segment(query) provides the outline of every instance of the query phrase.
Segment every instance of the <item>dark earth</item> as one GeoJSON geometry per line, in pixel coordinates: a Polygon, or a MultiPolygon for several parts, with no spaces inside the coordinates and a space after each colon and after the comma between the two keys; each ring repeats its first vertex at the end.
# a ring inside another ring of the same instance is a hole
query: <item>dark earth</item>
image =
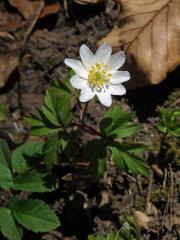
{"type": "MultiPolygon", "coordinates": [[[[151,170],[149,176],[145,177],[122,173],[118,173],[113,166],[109,163],[106,175],[98,183],[91,183],[83,176],[83,170],[73,166],[62,166],[58,173],[60,179],[60,190],[50,194],[41,194],[38,198],[44,199],[56,211],[63,225],[55,231],[39,236],[27,231],[23,240],[33,239],[56,240],[62,239],[67,240],[86,240],[90,233],[105,234],[112,230],[117,231],[121,226],[123,217],[131,215],[136,211],[141,211],[154,219],[146,227],[142,228],[142,235],[144,240],[180,240],[180,159],[179,142],[175,139],[167,139],[161,148],[162,136],[157,130],[155,126],[159,116],[158,109],[162,106],[175,109],[180,107],[179,79],[180,75],[179,67],[167,76],[167,79],[157,86],[147,86],[141,89],[130,91],[123,97],[114,99],[115,103],[120,105],[125,110],[132,110],[136,112],[137,119],[141,124],[141,131],[132,139],[137,142],[143,142],[149,146],[143,156],[149,165],[156,164],[159,169],[151,170]],[[71,181],[73,175],[77,181],[71,181]],[[163,171],[164,175],[160,174],[158,170],[163,171]]],[[[58,14],[48,16],[38,22],[21,54],[21,62],[18,70],[13,73],[5,87],[0,89],[0,98],[8,107],[11,114],[7,121],[0,125],[1,135],[9,142],[12,149],[27,140],[29,136],[22,120],[23,116],[34,111],[35,106],[41,105],[42,95],[47,87],[51,84],[52,80],[57,79],[63,80],[68,70],[63,61],[66,57],[77,58],[80,45],[84,43],[95,51],[97,42],[111,30],[114,24],[118,24],[120,13],[120,6],[114,1],[108,0],[102,5],[85,6],[70,2],[67,13],[63,7],[58,14]]],[[[89,105],[86,120],[96,125],[96,120],[100,119],[105,109],[97,101],[92,101],[89,105]]],[[[2,191],[0,195],[1,205],[11,193],[2,191]]]]}

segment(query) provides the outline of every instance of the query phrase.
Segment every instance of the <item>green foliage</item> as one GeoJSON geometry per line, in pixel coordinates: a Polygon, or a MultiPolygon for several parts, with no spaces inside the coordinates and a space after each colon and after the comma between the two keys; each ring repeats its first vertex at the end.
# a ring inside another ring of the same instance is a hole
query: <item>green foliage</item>
{"type": "Polygon", "coordinates": [[[59,220],[52,210],[43,201],[39,200],[34,200],[30,199],[24,200],[18,200],[14,198],[9,203],[9,207],[13,213],[18,223],[28,229],[34,232],[46,232],[56,228],[61,225],[60,224],[59,220]]]}
{"type": "Polygon", "coordinates": [[[24,144],[20,146],[13,151],[12,158],[12,165],[16,172],[20,173],[25,171],[29,169],[28,163],[26,157],[33,157],[37,156],[37,155],[42,153],[42,150],[44,143],[43,141],[36,141],[36,142],[24,144]]]}
{"type": "Polygon", "coordinates": [[[112,154],[112,158],[119,170],[125,171],[129,171],[130,173],[134,173],[138,174],[138,173],[142,174],[147,175],[148,171],[148,169],[144,161],[138,156],[135,153],[143,151],[145,146],[142,144],[126,144],[126,145],[115,142],[111,141],[113,142],[110,142],[109,148],[112,154]]]}
{"type": "Polygon", "coordinates": [[[141,240],[142,238],[140,232],[138,228],[134,222],[134,219],[132,217],[128,217],[124,222],[120,230],[116,233],[115,234],[112,230],[107,236],[100,235],[94,236],[96,235],[90,235],[88,236],[88,240],[141,240]]]}
{"type": "Polygon", "coordinates": [[[63,129],[69,125],[72,119],[71,105],[70,102],[69,93],[54,86],[47,90],[45,95],[44,98],[44,103],[41,107],[37,109],[36,113],[25,118],[26,123],[31,127],[31,131],[32,135],[34,135],[41,136],[50,134],[58,131],[63,129]]]}
{"type": "Polygon", "coordinates": [[[34,232],[44,232],[52,230],[60,226],[60,223],[58,218],[52,210],[43,201],[39,200],[28,199],[26,200],[18,200],[17,198],[13,198],[8,202],[6,207],[0,208],[0,229],[3,235],[9,239],[10,240],[21,240],[23,236],[23,227],[34,232]]]}
{"type": "Polygon", "coordinates": [[[3,235],[9,239],[10,240],[21,240],[23,235],[23,231],[22,229],[15,219],[12,212],[9,208],[0,208],[0,229],[3,235]]]}
{"type": "Polygon", "coordinates": [[[53,191],[58,188],[58,184],[57,179],[55,175],[47,171],[43,172],[39,172],[35,169],[31,169],[33,170],[28,170],[24,172],[19,174],[15,177],[13,181],[13,185],[10,187],[13,189],[30,192],[49,192],[53,191]]]}
{"type": "Polygon", "coordinates": [[[8,112],[4,104],[0,103],[0,121],[6,119],[8,115],[8,112]]]}
{"type": "Polygon", "coordinates": [[[7,144],[4,140],[0,140],[0,151],[1,155],[0,160],[0,187],[6,190],[9,189],[13,189],[22,191],[37,192],[47,192],[54,191],[58,186],[57,179],[55,175],[46,169],[39,163],[39,165],[35,166],[37,163],[30,158],[42,152],[43,142],[36,142],[28,144],[21,145],[20,147],[15,150],[12,156],[12,160],[10,162],[9,149],[7,144]]]}
{"type": "Polygon", "coordinates": [[[130,136],[134,134],[139,130],[139,126],[138,124],[133,122],[132,119],[134,115],[133,113],[129,113],[123,112],[121,108],[119,106],[115,106],[117,107],[110,108],[110,110],[106,112],[105,117],[101,120],[100,125],[100,130],[102,134],[102,135],[107,136],[114,138],[119,137],[126,137],[130,136]]]}
{"type": "Polygon", "coordinates": [[[94,180],[97,180],[97,178],[104,175],[106,168],[107,152],[106,147],[102,139],[94,139],[91,141],[89,141],[83,150],[83,159],[84,159],[90,163],[89,168],[89,172],[91,173],[94,180]]]}
{"type": "Polygon", "coordinates": [[[5,140],[1,139],[0,140],[0,187],[6,190],[10,188],[12,184],[13,180],[12,173],[12,169],[9,160],[9,154],[10,156],[9,148],[5,140]]]}
{"type": "Polygon", "coordinates": [[[165,134],[166,134],[173,137],[180,137],[180,110],[171,110],[163,108],[161,108],[160,111],[160,119],[157,125],[158,130],[165,134]]]}

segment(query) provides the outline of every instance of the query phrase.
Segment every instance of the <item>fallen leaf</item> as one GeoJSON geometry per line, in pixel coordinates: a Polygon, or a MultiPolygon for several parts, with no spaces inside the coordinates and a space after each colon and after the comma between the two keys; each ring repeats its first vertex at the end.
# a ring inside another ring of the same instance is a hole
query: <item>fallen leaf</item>
{"type": "Polygon", "coordinates": [[[132,81],[128,81],[129,88],[135,88],[143,86],[147,84],[157,84],[166,78],[167,73],[176,68],[180,63],[180,46],[179,42],[180,36],[180,0],[145,0],[147,1],[141,0],[132,1],[126,0],[120,0],[123,10],[120,16],[120,27],[115,26],[109,34],[98,43],[100,44],[104,43],[109,43],[115,48],[119,48],[124,49],[128,56],[127,61],[132,77],[131,76],[132,81]]]}
{"type": "Polygon", "coordinates": [[[136,223],[140,229],[147,229],[149,228],[148,223],[149,225],[150,221],[152,221],[152,218],[148,216],[144,213],[140,211],[136,211],[133,213],[136,223]]]}
{"type": "Polygon", "coordinates": [[[42,18],[49,15],[57,13],[60,9],[60,5],[59,2],[55,2],[47,5],[46,4],[40,16],[40,18],[42,18]]]}
{"type": "Polygon", "coordinates": [[[37,0],[33,1],[29,0],[9,0],[9,2],[13,7],[17,8],[17,9],[22,16],[26,19],[29,19],[32,15],[36,14],[37,10],[41,5],[43,0],[37,0]]]}
{"type": "MultiPolygon", "coordinates": [[[[14,4],[25,18],[27,18],[26,22],[22,36],[22,40],[20,36],[19,39],[15,39],[12,35],[8,33],[8,29],[3,29],[6,31],[2,31],[2,27],[0,30],[0,73],[1,71],[0,78],[0,87],[3,87],[6,83],[10,75],[15,69],[18,66],[19,62],[19,56],[20,50],[26,42],[28,37],[29,36],[37,21],[44,6],[44,2],[42,1],[33,1],[33,2],[25,0],[23,1],[13,0],[9,0],[12,4],[13,5],[14,4]],[[26,6],[22,5],[26,3],[26,6]]],[[[7,9],[5,9],[5,13],[7,13],[7,9]]]]}
{"type": "Polygon", "coordinates": [[[21,17],[17,14],[15,13],[11,13],[7,11],[6,10],[5,5],[4,3],[0,3],[0,32],[12,32],[16,30],[22,25],[22,21],[21,17]]]}
{"type": "Polygon", "coordinates": [[[19,56],[18,52],[19,50],[19,46],[16,40],[11,34],[4,32],[0,32],[0,73],[0,87],[3,87],[5,84],[7,80],[10,75],[15,69],[18,65],[19,61],[19,56]]]}
{"type": "MultiPolygon", "coordinates": [[[[9,2],[11,5],[11,6],[15,7],[24,18],[27,19],[37,10],[42,3],[42,1],[44,5],[44,1],[42,0],[37,0],[33,1],[29,0],[9,0],[9,2]]],[[[45,5],[41,13],[40,18],[42,18],[48,15],[53,14],[58,12],[60,8],[60,6],[59,2],[55,2],[45,5]]]]}

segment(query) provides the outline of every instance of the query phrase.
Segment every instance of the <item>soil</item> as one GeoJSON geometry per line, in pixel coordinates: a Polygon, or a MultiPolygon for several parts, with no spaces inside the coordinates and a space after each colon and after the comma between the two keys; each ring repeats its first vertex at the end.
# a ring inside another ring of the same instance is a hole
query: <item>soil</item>
{"type": "MultiPolygon", "coordinates": [[[[178,146],[178,140],[167,139],[168,151],[160,151],[160,145],[162,137],[155,127],[158,116],[158,107],[163,106],[179,109],[180,104],[179,78],[180,74],[179,67],[168,75],[167,79],[157,86],[149,86],[129,92],[123,97],[114,99],[115,103],[121,105],[124,110],[134,110],[137,116],[136,120],[142,124],[141,130],[133,140],[137,142],[143,142],[149,146],[143,156],[149,164],[155,163],[167,174],[160,176],[157,169],[147,177],[137,176],[130,174],[118,173],[113,166],[109,165],[105,177],[96,183],[89,182],[81,169],[67,166],[61,167],[59,174],[64,177],[61,183],[61,189],[49,195],[41,193],[41,198],[47,201],[60,217],[62,225],[58,230],[42,235],[35,235],[27,231],[23,239],[68,240],[86,240],[89,233],[105,234],[112,230],[118,230],[121,226],[122,218],[132,214],[135,210],[145,212],[153,218],[147,229],[142,229],[142,235],[144,240],[167,240],[180,239],[180,197],[179,193],[180,187],[180,164],[178,146]],[[76,181],[70,181],[68,176],[70,172],[76,177],[76,181]],[[146,199],[149,193],[150,199],[146,199]]],[[[97,41],[106,35],[119,20],[120,6],[114,1],[108,0],[104,4],[92,6],[83,6],[73,3],[69,4],[68,13],[62,9],[58,14],[49,16],[39,21],[29,39],[21,55],[21,63],[18,71],[14,72],[5,87],[0,90],[0,99],[7,104],[10,111],[10,117],[0,125],[1,137],[6,138],[12,148],[24,142],[27,138],[27,131],[22,120],[23,116],[34,111],[35,106],[39,106],[42,102],[42,95],[47,87],[51,84],[52,80],[57,79],[63,80],[67,73],[67,68],[63,62],[65,57],[78,58],[79,45],[86,43],[92,50],[96,49],[97,41]]],[[[105,109],[95,101],[91,101],[88,108],[87,120],[95,124],[94,119],[100,119],[105,109]]],[[[1,192],[1,204],[4,198],[9,197],[8,193],[1,192]]]]}

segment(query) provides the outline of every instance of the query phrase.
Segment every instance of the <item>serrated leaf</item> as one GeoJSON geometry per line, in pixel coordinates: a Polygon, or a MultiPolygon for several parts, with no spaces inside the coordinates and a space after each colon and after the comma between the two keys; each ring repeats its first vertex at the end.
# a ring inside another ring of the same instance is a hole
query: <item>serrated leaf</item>
{"type": "Polygon", "coordinates": [[[122,11],[120,14],[120,27],[115,26],[111,32],[103,39],[98,44],[107,43],[116,48],[121,48],[127,53],[129,57],[127,61],[132,74],[132,80],[128,82],[129,86],[133,88],[141,87],[148,83],[157,84],[166,78],[167,73],[176,68],[180,63],[179,44],[180,32],[179,30],[180,14],[179,0],[148,0],[144,1],[140,0],[133,1],[121,0],[122,11]]]}
{"type": "Polygon", "coordinates": [[[100,130],[103,135],[114,137],[127,137],[132,135],[136,133],[139,129],[139,125],[136,123],[132,122],[133,113],[127,113],[123,112],[119,106],[115,106],[117,107],[112,108],[105,114],[105,118],[101,120],[100,125],[100,130]]]}
{"type": "Polygon", "coordinates": [[[121,144],[115,142],[110,146],[109,147],[112,152],[112,158],[117,166],[121,171],[128,171],[132,173],[139,173],[145,175],[147,175],[148,171],[148,168],[144,161],[138,156],[132,153],[130,149],[130,151],[123,151],[121,144]]]}
{"type": "Polygon", "coordinates": [[[11,210],[7,208],[0,208],[0,229],[4,236],[8,238],[10,240],[21,240],[23,235],[23,231],[21,227],[19,225],[14,218],[14,217],[11,210]]]}
{"type": "Polygon", "coordinates": [[[103,140],[99,139],[95,139],[88,142],[83,151],[83,158],[84,160],[89,162],[89,171],[94,179],[95,180],[97,180],[99,177],[104,175],[106,167],[106,163],[107,153],[106,148],[103,142],[103,140]]]}
{"type": "Polygon", "coordinates": [[[14,179],[13,184],[11,188],[13,189],[30,192],[50,192],[55,190],[58,186],[57,178],[53,174],[49,172],[45,172],[41,173],[34,169],[33,169],[17,175],[14,179]]]}
{"type": "Polygon", "coordinates": [[[14,150],[12,155],[12,159],[11,161],[13,169],[15,169],[16,172],[20,173],[25,171],[31,167],[33,166],[29,166],[27,161],[27,157],[32,157],[42,153],[42,149],[44,144],[44,141],[36,141],[36,142],[24,144],[14,150]]]}
{"type": "Polygon", "coordinates": [[[30,125],[32,134],[34,135],[38,135],[38,136],[50,134],[59,131],[60,129],[68,126],[72,119],[71,105],[70,102],[70,96],[66,94],[59,89],[55,87],[52,87],[47,90],[45,95],[44,98],[44,103],[40,109],[37,109],[36,113],[25,118],[26,123],[30,125]]]}
{"type": "Polygon", "coordinates": [[[6,190],[7,189],[9,189],[11,187],[13,179],[12,176],[11,165],[9,159],[9,148],[5,140],[1,139],[0,140],[0,187],[1,187],[6,190]]]}
{"type": "Polygon", "coordinates": [[[10,206],[16,219],[18,222],[20,224],[26,228],[36,233],[41,232],[47,232],[51,230],[55,229],[60,226],[60,222],[58,218],[48,205],[46,205],[43,201],[39,200],[31,200],[33,199],[21,200],[13,199],[13,201],[10,206]]]}
{"type": "Polygon", "coordinates": [[[61,143],[61,142],[58,131],[57,133],[56,133],[49,135],[47,140],[44,145],[43,150],[44,158],[44,162],[46,165],[47,169],[49,169],[49,171],[58,160],[59,151],[61,143]]]}

